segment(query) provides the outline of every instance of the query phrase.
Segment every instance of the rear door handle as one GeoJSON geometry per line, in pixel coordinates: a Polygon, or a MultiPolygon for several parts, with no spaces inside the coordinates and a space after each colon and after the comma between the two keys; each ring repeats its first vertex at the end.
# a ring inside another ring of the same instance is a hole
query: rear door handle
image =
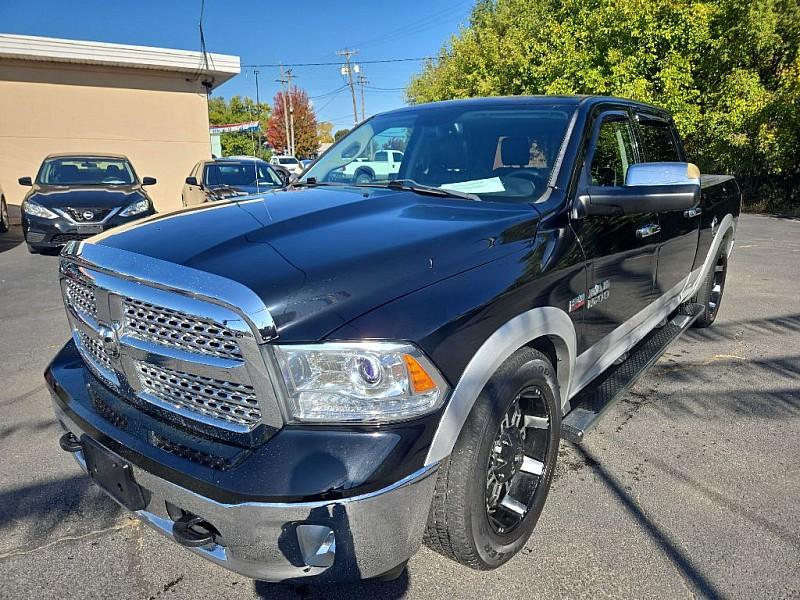
{"type": "Polygon", "coordinates": [[[649,237],[658,233],[661,231],[661,227],[656,224],[652,224],[637,228],[636,233],[637,238],[644,238],[649,237]]]}
{"type": "Polygon", "coordinates": [[[684,217],[687,218],[693,218],[700,215],[702,213],[702,209],[700,207],[696,207],[684,211],[684,217]]]}

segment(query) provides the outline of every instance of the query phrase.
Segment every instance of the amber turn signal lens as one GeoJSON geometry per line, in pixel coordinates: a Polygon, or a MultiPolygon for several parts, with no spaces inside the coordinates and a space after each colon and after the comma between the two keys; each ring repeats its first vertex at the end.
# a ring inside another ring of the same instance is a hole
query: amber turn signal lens
{"type": "Polygon", "coordinates": [[[436,385],[428,373],[423,368],[415,358],[408,354],[404,354],[403,358],[406,364],[410,378],[412,390],[416,393],[423,393],[428,392],[436,388],[436,385]]]}

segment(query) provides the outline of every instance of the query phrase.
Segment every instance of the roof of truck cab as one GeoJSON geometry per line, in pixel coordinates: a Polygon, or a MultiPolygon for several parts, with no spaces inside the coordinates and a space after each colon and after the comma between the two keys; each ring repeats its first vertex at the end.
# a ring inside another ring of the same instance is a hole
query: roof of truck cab
{"type": "Polygon", "coordinates": [[[614,103],[649,109],[661,113],[668,113],[662,108],[635,100],[610,96],[588,95],[531,95],[529,96],[498,96],[458,99],[413,105],[393,110],[382,114],[396,113],[428,108],[445,107],[455,107],[472,108],[508,105],[532,106],[530,105],[577,107],[589,108],[597,104],[614,103]]]}

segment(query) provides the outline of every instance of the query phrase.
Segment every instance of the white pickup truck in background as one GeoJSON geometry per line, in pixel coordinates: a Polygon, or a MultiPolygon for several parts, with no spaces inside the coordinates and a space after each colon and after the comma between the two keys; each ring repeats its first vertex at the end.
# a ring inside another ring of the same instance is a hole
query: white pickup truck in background
{"type": "Polygon", "coordinates": [[[365,157],[360,157],[341,167],[335,175],[337,179],[359,184],[364,184],[376,181],[385,181],[398,174],[403,157],[403,152],[395,150],[376,151],[372,159],[365,157]]]}

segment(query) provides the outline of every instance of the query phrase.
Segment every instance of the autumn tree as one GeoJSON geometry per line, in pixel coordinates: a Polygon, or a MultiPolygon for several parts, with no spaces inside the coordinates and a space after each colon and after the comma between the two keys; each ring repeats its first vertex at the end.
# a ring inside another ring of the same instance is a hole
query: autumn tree
{"type": "Polygon", "coordinates": [[[291,99],[294,121],[295,154],[300,158],[312,157],[316,155],[319,145],[319,132],[315,114],[306,92],[300,88],[292,86],[289,96],[283,91],[279,91],[274,98],[272,111],[267,130],[267,138],[271,146],[277,151],[283,152],[288,151],[288,147],[284,114],[285,108],[289,109],[289,99],[291,99]],[[284,105],[284,96],[286,96],[286,105],[284,105]]]}
{"type": "Polygon", "coordinates": [[[800,206],[800,8],[797,0],[530,0],[479,0],[473,9],[468,26],[446,43],[435,60],[428,62],[406,91],[411,103],[477,96],[537,94],[600,94],[627,97],[659,105],[672,112],[691,158],[706,172],[733,172],[745,186],[745,202],[762,202],[761,207],[776,210],[800,206]]]}

